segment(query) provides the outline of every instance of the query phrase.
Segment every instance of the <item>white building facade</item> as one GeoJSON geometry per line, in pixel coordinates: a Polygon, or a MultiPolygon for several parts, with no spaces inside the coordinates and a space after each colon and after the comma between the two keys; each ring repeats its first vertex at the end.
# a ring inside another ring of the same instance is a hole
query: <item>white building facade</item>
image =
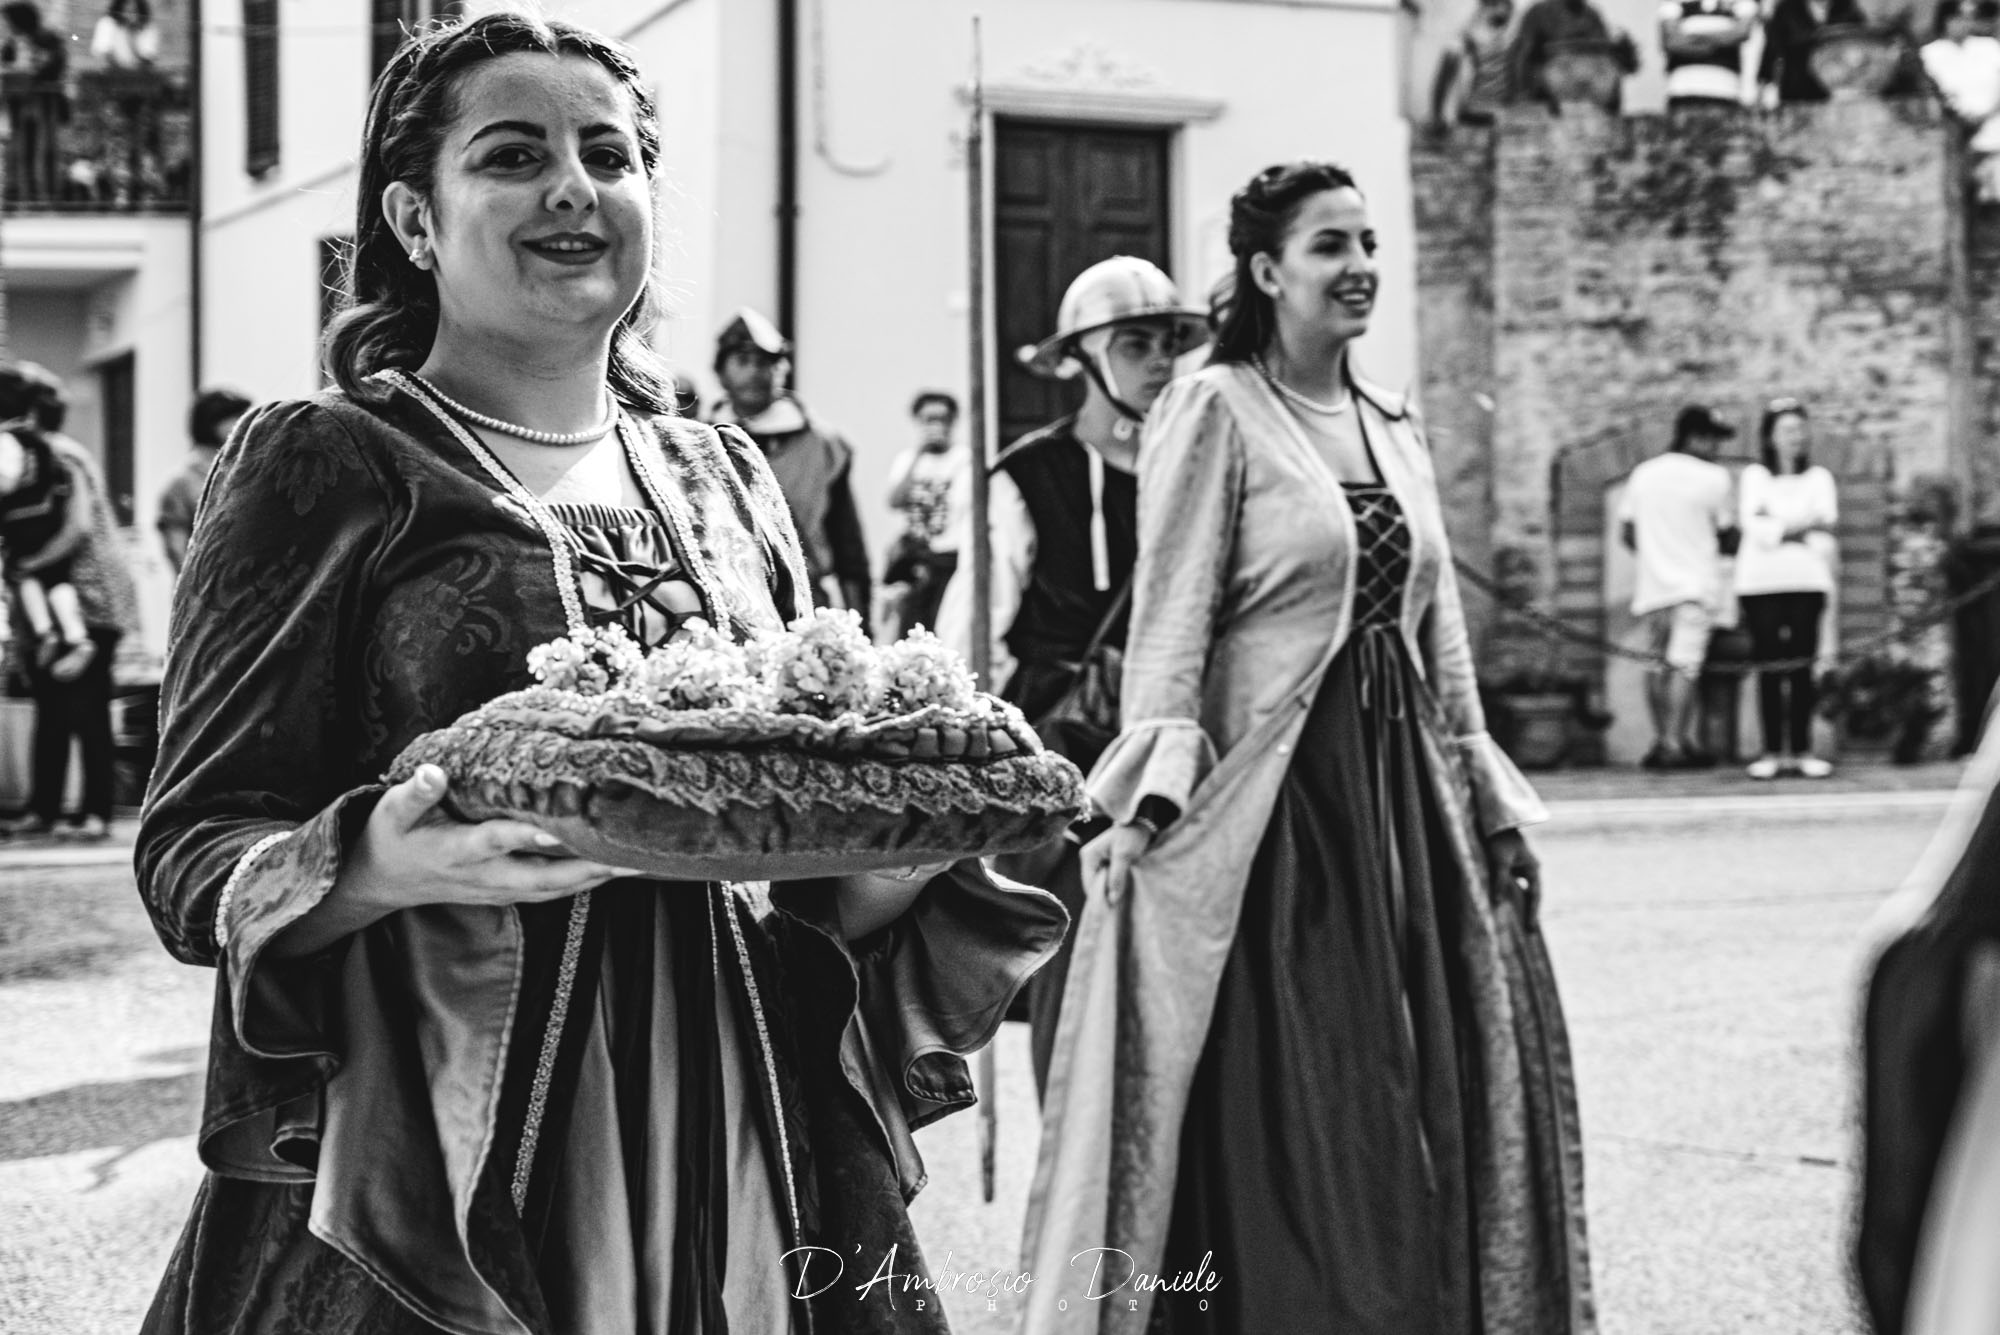
{"type": "MultiPolygon", "coordinates": [[[[665,132],[666,229],[660,261],[674,313],[659,335],[662,352],[712,390],[712,338],[737,307],[749,304],[791,326],[801,398],[856,445],[855,494],[878,555],[894,535],[883,495],[892,456],[911,440],[908,401],[920,387],[963,393],[969,379],[970,197],[965,154],[974,11],[982,12],[987,104],[987,211],[995,356],[1050,331],[1055,299],[1076,269],[1126,248],[1158,258],[1194,301],[1227,269],[1227,200],[1256,170],[1286,157],[1325,156],[1349,165],[1367,191],[1383,241],[1384,295],[1363,355],[1372,375],[1400,385],[1415,374],[1415,280],[1399,43],[1403,21],[1393,0],[679,0],[547,0],[545,11],[627,39],[656,86],[665,132]],[[792,241],[783,239],[781,148],[792,144],[792,241]],[[779,87],[788,52],[794,72],[788,137],[779,87]]],[[[276,16],[275,30],[218,21],[203,30],[204,145],[200,337],[205,378],[264,399],[315,392],[328,247],[352,232],[354,163],[377,48],[368,24],[395,0],[250,0],[240,12],[276,16]]],[[[996,437],[1059,403],[1010,368],[996,378],[996,437]]],[[[423,0],[402,0],[405,17],[423,17],[423,0]]]]}

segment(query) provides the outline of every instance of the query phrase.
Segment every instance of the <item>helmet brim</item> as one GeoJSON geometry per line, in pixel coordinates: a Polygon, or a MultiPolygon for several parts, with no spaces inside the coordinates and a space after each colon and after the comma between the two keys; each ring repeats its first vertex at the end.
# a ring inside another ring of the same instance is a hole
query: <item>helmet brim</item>
{"type": "Polygon", "coordinates": [[[1019,352],[1018,359],[1025,369],[1038,376],[1050,379],[1063,379],[1062,365],[1073,356],[1073,345],[1082,338],[1096,331],[1123,324],[1165,320],[1172,322],[1178,345],[1175,355],[1180,356],[1207,343],[1212,336],[1205,313],[1182,307],[1172,307],[1129,314],[1072,330],[1063,331],[1019,352]]]}

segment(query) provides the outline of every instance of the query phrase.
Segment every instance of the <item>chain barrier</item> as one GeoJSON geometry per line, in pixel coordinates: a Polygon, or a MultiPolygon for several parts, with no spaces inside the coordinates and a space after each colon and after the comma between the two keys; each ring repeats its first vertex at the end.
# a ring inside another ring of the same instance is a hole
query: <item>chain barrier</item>
{"type": "MultiPolygon", "coordinates": [[[[1456,558],[1453,562],[1462,578],[1488,596],[1501,610],[1518,615],[1554,637],[1657,670],[1670,666],[1662,653],[1636,649],[1575,628],[1556,615],[1513,599],[1493,579],[1456,558]]],[[[1996,572],[1957,594],[1937,602],[1892,629],[1870,637],[1844,649],[1829,665],[1834,667],[1860,659],[1876,651],[1917,636],[1972,603],[2000,589],[2000,572],[1996,572]]],[[[1703,667],[1704,674],[1739,675],[1766,672],[1782,673],[1819,666],[1821,660],[1815,656],[1760,661],[1708,663],[1703,667]]]]}

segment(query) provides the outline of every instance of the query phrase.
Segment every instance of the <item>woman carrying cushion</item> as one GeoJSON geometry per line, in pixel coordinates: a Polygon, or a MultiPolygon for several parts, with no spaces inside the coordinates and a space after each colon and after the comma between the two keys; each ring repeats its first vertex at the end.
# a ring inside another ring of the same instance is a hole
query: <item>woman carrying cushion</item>
{"type": "Polygon", "coordinates": [[[1170,386],[1149,419],[1139,461],[1139,550],[1120,736],[1093,771],[1091,790],[1118,825],[1084,851],[1089,886],[1056,1047],[1024,1263],[1036,1274],[1027,1331],[1269,1331],[1339,1331],[1346,1335],[1568,1335],[1593,1328],[1581,1209],[1580,1145],[1561,1010],[1536,924],[1539,872],[1519,830],[1545,811],[1485,732],[1432,463],[1406,402],[1354,373],[1349,345],[1368,328],[1378,285],[1369,207],[1350,175],[1329,163],[1297,162],[1265,170],[1231,201],[1235,288],[1207,368],[1170,386]],[[1133,1272],[1162,1279],[1168,1291],[1138,1281],[1091,1302],[1133,1272]]]}
{"type": "Polygon", "coordinates": [[[1819,780],[1832,774],[1832,763],[1813,754],[1811,733],[1816,701],[1813,659],[1818,655],[1822,619],[1835,586],[1834,527],[1837,521],[1837,484],[1828,469],[1811,464],[1809,428],[1805,406],[1795,398],[1773,399],[1761,421],[1761,463],[1746,466],[1739,483],[1742,541],[1736,557],[1735,582],[1744,624],[1752,639],[1754,657],[1761,662],[1795,661],[1801,666],[1759,673],[1758,685],[1763,754],[1746,768],[1751,778],[1768,781],[1788,772],[1819,780]]]}
{"type": "Polygon", "coordinates": [[[571,857],[524,823],[450,821],[435,767],[387,790],[375,780],[409,740],[528,680],[525,655],[535,644],[610,620],[655,645],[695,613],[732,634],[776,627],[810,605],[795,531],[754,446],[671,416],[671,384],[648,358],[660,125],[626,50],[570,25],[499,13],[413,39],[376,85],[361,160],[351,304],[328,344],[336,391],[259,410],[219,459],[175,601],[160,754],[137,856],[141,890],[170,950],[219,974],[201,1154],[210,1171],[145,1327],[158,1332],[756,1333],[943,1329],[938,1307],[863,1296],[826,1258],[872,1272],[893,1244],[900,1270],[922,1269],[904,1205],[924,1177],[909,1129],[972,1099],[961,1053],[989,1038],[1018,986],[1058,945],[1063,915],[1041,892],[997,889],[973,864],[942,871],[793,882],[758,908],[729,886],[663,883],[571,857]]]}

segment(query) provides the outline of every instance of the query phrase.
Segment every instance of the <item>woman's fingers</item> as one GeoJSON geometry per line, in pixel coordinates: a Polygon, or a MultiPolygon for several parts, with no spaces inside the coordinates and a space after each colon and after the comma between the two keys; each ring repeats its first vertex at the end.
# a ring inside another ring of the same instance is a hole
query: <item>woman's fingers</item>
{"type": "Polygon", "coordinates": [[[506,819],[497,819],[481,822],[472,829],[483,856],[498,857],[519,853],[534,853],[555,857],[570,856],[556,837],[525,821],[506,819]]]}
{"type": "Polygon", "coordinates": [[[426,764],[419,766],[410,778],[389,788],[378,803],[378,810],[397,834],[405,834],[412,830],[433,811],[445,794],[448,785],[446,773],[436,765],[426,764]]]}

